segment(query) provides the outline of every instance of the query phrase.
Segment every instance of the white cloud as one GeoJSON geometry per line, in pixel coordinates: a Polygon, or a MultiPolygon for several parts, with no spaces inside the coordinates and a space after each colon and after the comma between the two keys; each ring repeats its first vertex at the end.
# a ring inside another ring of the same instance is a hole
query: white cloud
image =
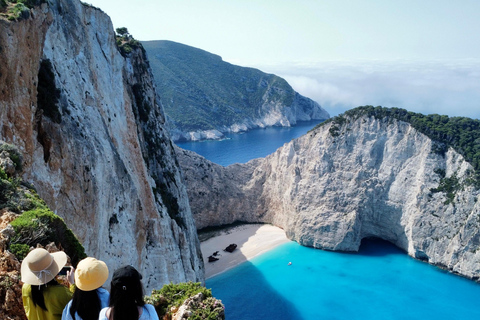
{"type": "Polygon", "coordinates": [[[386,107],[398,107],[425,114],[437,113],[452,116],[463,116],[480,119],[480,60],[461,60],[450,62],[437,61],[427,62],[405,61],[379,62],[381,61],[339,62],[316,64],[291,65],[287,68],[279,66],[266,66],[260,69],[274,73],[285,78],[296,91],[320,103],[333,116],[360,105],[380,105],[386,107]]]}

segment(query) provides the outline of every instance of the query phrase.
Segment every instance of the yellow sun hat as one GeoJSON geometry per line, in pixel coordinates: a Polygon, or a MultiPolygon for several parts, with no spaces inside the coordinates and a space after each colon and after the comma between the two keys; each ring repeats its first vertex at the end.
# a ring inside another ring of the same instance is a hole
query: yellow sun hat
{"type": "Polygon", "coordinates": [[[87,257],[79,262],[75,271],[74,276],[75,280],[75,284],[80,290],[87,291],[91,291],[96,289],[100,287],[105,283],[108,278],[109,274],[108,268],[105,262],[96,259],[92,257],[87,257]]]}

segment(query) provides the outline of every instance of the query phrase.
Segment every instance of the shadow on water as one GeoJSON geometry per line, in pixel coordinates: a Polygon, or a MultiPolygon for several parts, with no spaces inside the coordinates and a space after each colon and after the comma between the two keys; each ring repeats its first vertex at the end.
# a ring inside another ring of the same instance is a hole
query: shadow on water
{"type": "MultiPolygon", "coordinates": [[[[225,311],[226,319],[232,320],[255,319],[270,319],[301,320],[303,319],[295,306],[271,286],[262,273],[250,262],[246,258],[238,248],[232,253],[221,250],[218,247],[214,248],[208,240],[202,243],[202,250],[206,267],[206,287],[212,289],[213,296],[221,300],[225,306],[225,311]],[[208,255],[218,250],[219,252],[219,261],[208,263],[208,255]],[[241,264],[233,268],[217,275],[224,267],[228,268],[241,262],[241,264]],[[209,277],[214,274],[217,276],[209,277]]],[[[223,236],[217,234],[215,242],[220,243],[225,247],[232,243],[236,243],[240,249],[244,243],[247,242],[249,237],[253,236],[261,225],[254,226],[250,225],[242,232],[235,232],[235,234],[229,234],[230,230],[223,230],[228,234],[223,236]],[[242,236],[235,237],[236,234],[242,234],[242,236]]],[[[238,226],[233,229],[243,228],[238,226]]]]}
{"type": "Polygon", "coordinates": [[[206,280],[206,288],[211,288],[213,295],[224,303],[226,319],[233,320],[269,319],[302,320],[299,312],[294,305],[273,289],[262,274],[249,262],[244,262],[241,266],[206,280]]]}

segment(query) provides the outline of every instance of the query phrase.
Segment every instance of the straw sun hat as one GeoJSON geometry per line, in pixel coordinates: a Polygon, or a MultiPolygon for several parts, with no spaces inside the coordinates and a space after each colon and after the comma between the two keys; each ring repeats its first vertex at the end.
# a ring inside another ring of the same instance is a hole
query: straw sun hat
{"type": "Polygon", "coordinates": [[[81,290],[86,291],[91,291],[96,289],[100,287],[105,283],[108,278],[109,273],[107,265],[102,261],[96,259],[92,257],[87,257],[79,262],[75,271],[75,283],[77,287],[81,290]]]}
{"type": "Polygon", "coordinates": [[[51,253],[42,248],[37,248],[28,253],[28,254],[24,259],[21,266],[21,281],[27,284],[34,285],[42,285],[47,283],[53,279],[65,265],[67,261],[67,255],[62,251],[51,253]]]}

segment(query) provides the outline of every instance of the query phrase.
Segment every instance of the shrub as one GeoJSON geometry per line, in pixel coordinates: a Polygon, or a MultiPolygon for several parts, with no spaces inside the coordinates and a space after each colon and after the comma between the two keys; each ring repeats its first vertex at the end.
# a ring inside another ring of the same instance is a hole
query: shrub
{"type": "Polygon", "coordinates": [[[66,253],[71,259],[74,266],[77,262],[86,257],[86,255],[83,247],[71,230],[67,228],[62,218],[61,218],[48,209],[44,208],[37,208],[25,212],[15,219],[11,223],[16,233],[14,237],[12,237],[11,244],[24,244],[30,246],[34,246],[38,243],[44,246],[51,242],[61,245],[66,253]]]}
{"type": "Polygon", "coordinates": [[[441,179],[438,187],[429,190],[433,193],[441,192],[446,193],[447,200],[443,203],[446,205],[453,203],[455,197],[456,191],[457,191],[461,189],[461,185],[459,182],[458,178],[455,174],[447,178],[445,176],[441,179]]]}
{"type": "Polygon", "coordinates": [[[206,319],[211,320],[224,319],[224,307],[222,303],[218,300],[212,297],[209,297],[202,301],[193,305],[194,309],[189,319],[194,320],[202,320],[206,319]]]}
{"type": "Polygon", "coordinates": [[[29,252],[30,250],[30,246],[26,244],[21,244],[15,243],[17,244],[11,244],[9,250],[10,248],[10,252],[14,254],[20,262],[21,261],[22,261],[29,252]]]}
{"type": "Polygon", "coordinates": [[[189,282],[188,283],[170,284],[165,285],[159,290],[153,290],[151,296],[145,297],[145,301],[155,306],[155,308],[160,318],[171,319],[171,310],[173,306],[175,310],[183,304],[185,300],[198,294],[198,293],[202,293],[205,299],[201,302],[192,303],[192,315],[188,319],[223,319],[223,312],[224,308],[222,302],[212,297],[211,290],[204,287],[199,283],[189,282]]]}
{"type": "Polygon", "coordinates": [[[22,3],[17,3],[16,5],[8,10],[9,15],[10,14],[8,18],[10,20],[16,20],[24,18],[24,19],[29,17],[30,13],[30,9],[22,3]]]}

